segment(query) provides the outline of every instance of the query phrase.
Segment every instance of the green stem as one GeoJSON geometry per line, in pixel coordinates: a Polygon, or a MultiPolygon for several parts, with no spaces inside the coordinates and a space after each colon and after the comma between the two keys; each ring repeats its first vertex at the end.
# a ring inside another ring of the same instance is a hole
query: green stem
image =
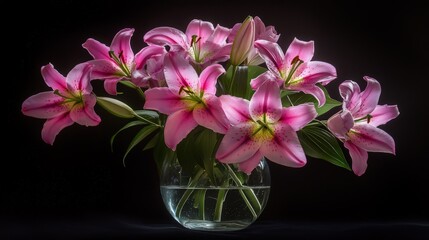
{"type": "Polygon", "coordinates": [[[201,189],[199,192],[198,196],[199,200],[198,198],[199,203],[198,206],[199,213],[199,217],[201,220],[205,220],[205,198],[207,189],[201,189]]]}
{"type": "Polygon", "coordinates": [[[203,174],[204,173],[204,169],[200,169],[192,179],[190,183],[189,183],[185,192],[180,199],[175,211],[176,215],[176,217],[180,217],[181,213],[182,210],[185,204],[195,189],[194,188],[197,184],[199,180],[203,174]]]}
{"type": "Polygon", "coordinates": [[[232,68],[233,66],[232,71],[232,75],[229,88],[228,94],[231,94],[232,93],[232,89],[235,78],[237,67],[238,66],[233,65],[232,68]]]}
{"type": "Polygon", "coordinates": [[[158,127],[162,128],[163,126],[154,122],[151,121],[137,114],[134,115],[134,116],[139,119],[143,121],[158,127]]]}
{"type": "Polygon", "coordinates": [[[132,82],[127,80],[125,81],[120,81],[118,82],[128,87],[136,90],[143,100],[145,100],[145,98],[144,91],[139,87],[132,82]]]}
{"type": "Polygon", "coordinates": [[[239,192],[248,207],[252,214],[255,219],[257,217],[257,213],[261,213],[260,212],[262,208],[260,203],[253,190],[247,186],[243,186],[243,185],[240,180],[237,176],[232,168],[227,164],[225,164],[230,173],[231,176],[233,180],[237,185],[239,188],[239,192]],[[245,188],[243,189],[240,188],[245,188]]]}
{"type": "Polygon", "coordinates": [[[224,201],[225,201],[228,191],[226,188],[229,184],[229,179],[226,179],[221,186],[221,188],[218,193],[217,198],[214,215],[214,221],[216,222],[220,222],[221,220],[222,213],[224,201]]]}
{"type": "Polygon", "coordinates": [[[252,214],[254,220],[255,219],[257,218],[257,214],[253,207],[252,206],[252,205],[246,196],[246,195],[241,188],[240,190],[239,188],[239,192],[245,202],[252,214]]]}
{"type": "Polygon", "coordinates": [[[140,88],[140,87],[136,86],[135,88],[139,94],[142,98],[144,101],[145,99],[144,91],[140,88]]]}
{"type": "Polygon", "coordinates": [[[295,106],[294,105],[289,96],[288,94],[287,96],[286,96],[288,100],[291,105],[291,106],[295,106]]]}

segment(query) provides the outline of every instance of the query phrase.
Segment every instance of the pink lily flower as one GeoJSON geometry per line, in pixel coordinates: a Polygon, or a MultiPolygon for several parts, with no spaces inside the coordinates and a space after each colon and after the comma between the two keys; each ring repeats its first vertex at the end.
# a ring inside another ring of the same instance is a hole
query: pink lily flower
{"type": "Polygon", "coordinates": [[[106,92],[112,95],[117,95],[116,85],[120,80],[130,80],[138,86],[146,87],[146,83],[142,83],[143,73],[135,71],[143,71],[146,63],[153,56],[165,54],[165,48],[158,46],[152,46],[144,48],[134,56],[130,43],[131,38],[134,32],[134,29],[127,28],[118,32],[113,39],[110,48],[96,40],[89,38],[82,46],[94,57],[95,61],[91,61],[91,64],[94,65],[91,76],[92,79],[104,79],[104,85],[106,92]]]}
{"type": "Polygon", "coordinates": [[[164,133],[166,145],[174,151],[177,145],[196,127],[200,125],[210,129],[218,133],[225,133],[229,127],[229,123],[222,109],[220,101],[216,95],[216,82],[218,77],[225,72],[222,66],[218,64],[212,65],[203,70],[199,77],[190,63],[177,53],[171,52],[166,55],[164,60],[165,68],[164,72],[168,87],[151,88],[145,91],[146,100],[144,108],[156,110],[164,114],[169,115],[166,121],[164,133]]]}
{"type": "Polygon", "coordinates": [[[326,101],[325,95],[322,89],[315,85],[320,82],[324,86],[336,78],[336,69],[330,64],[318,61],[311,61],[314,54],[314,42],[312,41],[307,42],[301,41],[295,38],[287,50],[285,54],[277,43],[270,42],[265,40],[259,40],[254,43],[260,55],[264,59],[269,70],[251,81],[251,85],[253,89],[256,89],[264,83],[265,81],[270,80],[277,82],[278,86],[286,90],[297,91],[301,91],[307,94],[313,95],[317,100],[319,106],[323,106],[326,101]]]}
{"type": "Polygon", "coordinates": [[[47,119],[42,130],[42,139],[47,143],[52,145],[58,133],[66,127],[70,126],[75,122],[81,125],[90,126],[95,126],[99,124],[101,120],[99,116],[95,113],[94,108],[96,101],[96,97],[92,92],[92,87],[90,84],[90,76],[91,66],[85,63],[75,66],[68,74],[66,78],[55,69],[51,63],[42,67],[41,72],[46,84],[55,91],[41,92],[26,99],[22,105],[22,114],[36,118],[47,119]]]}
{"type": "MultiPolygon", "coordinates": [[[[255,28],[255,41],[258,40],[264,40],[275,43],[277,42],[280,36],[276,31],[274,26],[265,26],[265,25],[261,19],[257,16],[252,20],[254,20],[255,28]]],[[[247,57],[246,61],[246,65],[251,65],[255,66],[264,63],[264,60],[261,58],[256,49],[254,45],[250,50],[247,57]]],[[[228,42],[233,42],[237,33],[240,28],[242,24],[243,23],[238,23],[234,25],[228,38],[228,42]]]]}
{"type": "Polygon", "coordinates": [[[267,81],[261,87],[257,89],[250,101],[232,96],[224,95],[220,97],[224,111],[232,125],[221,142],[215,157],[221,162],[226,163],[238,163],[241,170],[249,175],[257,165],[263,156],[274,162],[285,166],[294,167],[303,167],[306,163],[306,158],[296,132],[302,128],[308,123],[314,119],[317,115],[313,104],[303,104],[287,108],[282,107],[279,88],[274,81],[267,81]]]}
{"type": "Polygon", "coordinates": [[[163,46],[167,45],[173,48],[169,51],[175,51],[183,52],[194,63],[204,67],[213,63],[226,61],[229,57],[231,46],[231,44],[226,42],[226,40],[230,32],[230,29],[217,25],[215,29],[212,23],[205,21],[194,19],[189,24],[185,33],[177,29],[169,27],[158,27],[146,33],[144,37],[145,42],[150,45],[158,45],[163,46]]]}
{"type": "Polygon", "coordinates": [[[359,176],[365,173],[367,166],[368,152],[382,152],[395,154],[395,143],[393,138],[387,133],[377,127],[395,118],[399,115],[399,111],[396,105],[377,105],[381,92],[381,88],[378,81],[369,77],[363,77],[367,84],[366,89],[361,92],[358,83],[351,81],[345,81],[339,86],[341,97],[344,98],[342,111],[332,116],[327,122],[327,126],[332,133],[343,142],[345,147],[349,150],[350,155],[352,159],[352,168],[355,174],[359,176]]]}

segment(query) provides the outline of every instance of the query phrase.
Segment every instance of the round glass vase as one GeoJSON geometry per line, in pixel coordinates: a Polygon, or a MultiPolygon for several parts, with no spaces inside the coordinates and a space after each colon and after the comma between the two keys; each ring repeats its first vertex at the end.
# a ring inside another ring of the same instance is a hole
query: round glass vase
{"type": "Polygon", "coordinates": [[[255,169],[248,175],[240,171],[233,164],[227,164],[215,163],[210,172],[196,165],[192,173],[186,173],[182,168],[177,159],[164,163],[160,176],[160,189],[163,200],[166,207],[175,220],[188,229],[210,231],[232,231],[244,229],[254,222],[260,216],[269,198],[271,180],[268,165],[264,158],[263,158],[255,169]]]}

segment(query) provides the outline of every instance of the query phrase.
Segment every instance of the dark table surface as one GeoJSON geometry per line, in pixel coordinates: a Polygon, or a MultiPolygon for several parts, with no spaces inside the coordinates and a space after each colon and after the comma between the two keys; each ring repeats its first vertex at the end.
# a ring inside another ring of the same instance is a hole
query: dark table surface
{"type": "Polygon", "coordinates": [[[175,223],[157,224],[125,217],[94,217],[50,218],[1,219],[0,239],[154,239],[247,239],[252,238],[261,239],[267,237],[271,239],[367,239],[429,239],[429,222],[419,221],[359,222],[348,221],[344,222],[323,222],[301,221],[297,222],[279,221],[257,221],[246,229],[232,232],[205,232],[188,230],[175,223]]]}

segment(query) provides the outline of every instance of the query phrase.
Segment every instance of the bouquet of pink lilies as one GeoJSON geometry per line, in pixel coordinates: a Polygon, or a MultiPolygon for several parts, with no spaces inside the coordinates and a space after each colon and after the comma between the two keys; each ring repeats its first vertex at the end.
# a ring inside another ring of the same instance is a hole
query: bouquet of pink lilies
{"type": "Polygon", "coordinates": [[[49,144],[53,144],[58,133],[63,129],[75,123],[86,126],[97,126],[101,121],[94,108],[97,103],[115,116],[131,120],[118,132],[139,127],[123,157],[137,146],[153,150],[155,159],[160,166],[167,158],[176,158],[184,168],[191,171],[194,166],[210,171],[219,164],[232,164],[239,171],[250,174],[263,158],[287,167],[301,167],[306,164],[307,156],[325,160],[337,166],[353,171],[357,175],[363,175],[367,167],[368,152],[382,152],[395,154],[394,138],[378,127],[399,116],[397,105],[378,105],[381,89],[378,81],[370,77],[364,77],[366,88],[362,91],[356,82],[348,80],[338,85],[342,102],[332,99],[324,87],[336,78],[336,68],[329,63],[312,60],[314,52],[314,42],[294,39],[285,52],[277,42],[280,36],[273,26],[267,26],[257,17],[247,17],[244,22],[235,24],[232,29],[200,20],[191,20],[185,32],[171,27],[158,27],[144,34],[145,47],[135,54],[129,43],[135,29],[124,29],[118,32],[109,46],[90,38],[82,45],[94,59],[77,65],[65,76],[58,72],[51,63],[40,69],[44,80],[52,90],[36,94],[26,99],[22,105],[22,111],[25,115],[46,120],[42,130],[42,139],[49,144]],[[141,105],[134,109],[126,103],[115,98],[118,84],[136,90],[142,97],[141,105]],[[105,90],[110,97],[100,96],[93,91],[92,81],[103,81],[105,90]],[[335,107],[340,107],[338,111],[324,120],[319,118],[335,107]],[[351,168],[340,144],[344,144],[350,155],[351,168]]]}

